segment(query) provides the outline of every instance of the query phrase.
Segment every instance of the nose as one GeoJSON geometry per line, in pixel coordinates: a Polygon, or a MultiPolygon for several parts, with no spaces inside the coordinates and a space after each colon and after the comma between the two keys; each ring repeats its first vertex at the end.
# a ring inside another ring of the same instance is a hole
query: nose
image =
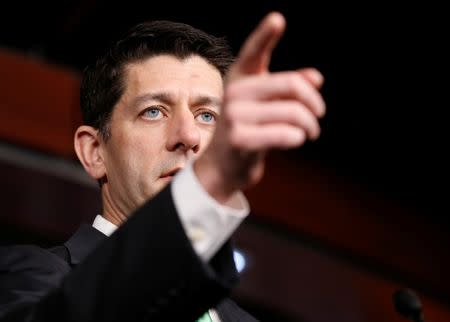
{"type": "Polygon", "coordinates": [[[190,110],[175,113],[170,121],[170,124],[168,130],[168,135],[166,145],[167,150],[172,152],[179,150],[184,152],[191,151],[195,153],[199,152],[201,138],[199,129],[194,116],[190,110]]]}

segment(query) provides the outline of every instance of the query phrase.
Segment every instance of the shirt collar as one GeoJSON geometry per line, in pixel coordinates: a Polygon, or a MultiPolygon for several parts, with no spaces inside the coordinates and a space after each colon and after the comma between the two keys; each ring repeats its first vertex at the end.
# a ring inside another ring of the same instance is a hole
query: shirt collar
{"type": "Polygon", "coordinates": [[[109,236],[119,227],[109,221],[102,216],[101,215],[97,215],[94,220],[92,226],[107,236],[109,236]]]}

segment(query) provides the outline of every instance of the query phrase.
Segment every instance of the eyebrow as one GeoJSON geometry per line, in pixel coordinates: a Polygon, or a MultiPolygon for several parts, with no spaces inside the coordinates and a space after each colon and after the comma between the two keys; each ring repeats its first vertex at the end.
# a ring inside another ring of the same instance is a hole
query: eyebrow
{"type": "MultiPolygon", "coordinates": [[[[139,96],[135,98],[132,102],[132,106],[137,107],[149,101],[158,101],[164,104],[170,105],[174,105],[176,100],[174,96],[167,92],[157,92],[155,93],[147,93],[139,96]]],[[[222,100],[216,97],[207,95],[198,95],[194,97],[192,105],[197,106],[206,105],[213,106],[219,110],[222,104],[222,100]]]]}

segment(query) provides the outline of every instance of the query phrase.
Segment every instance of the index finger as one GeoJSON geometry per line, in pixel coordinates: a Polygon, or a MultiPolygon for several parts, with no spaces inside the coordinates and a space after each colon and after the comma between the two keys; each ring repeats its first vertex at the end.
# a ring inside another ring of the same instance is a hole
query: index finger
{"type": "Polygon", "coordinates": [[[238,55],[238,57],[233,68],[235,73],[240,74],[258,74],[268,71],[272,52],[282,35],[286,24],[283,15],[277,12],[272,12],[267,15],[250,35],[244,43],[238,55]]]}

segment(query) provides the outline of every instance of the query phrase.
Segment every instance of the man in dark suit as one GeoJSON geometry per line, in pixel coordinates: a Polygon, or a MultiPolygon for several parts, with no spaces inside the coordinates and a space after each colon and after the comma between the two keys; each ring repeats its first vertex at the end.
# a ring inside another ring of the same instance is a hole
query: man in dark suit
{"type": "Polygon", "coordinates": [[[82,226],[74,236],[62,246],[47,250],[31,246],[15,246],[0,250],[0,312],[6,321],[196,321],[255,321],[252,317],[235,305],[226,295],[237,280],[229,238],[236,228],[250,211],[247,202],[240,190],[258,182],[263,174],[265,152],[272,148],[291,148],[303,144],[306,138],[315,139],[319,134],[318,118],[324,114],[325,106],[318,90],[323,80],[319,72],[313,69],[274,73],[269,73],[270,54],[284,30],[284,18],[277,12],[268,15],[248,38],[235,63],[226,42],[187,25],[165,21],[144,23],[135,27],[84,72],[81,90],[81,103],[84,124],[75,132],[75,150],[85,169],[101,186],[103,210],[91,226],[82,226]]]}

